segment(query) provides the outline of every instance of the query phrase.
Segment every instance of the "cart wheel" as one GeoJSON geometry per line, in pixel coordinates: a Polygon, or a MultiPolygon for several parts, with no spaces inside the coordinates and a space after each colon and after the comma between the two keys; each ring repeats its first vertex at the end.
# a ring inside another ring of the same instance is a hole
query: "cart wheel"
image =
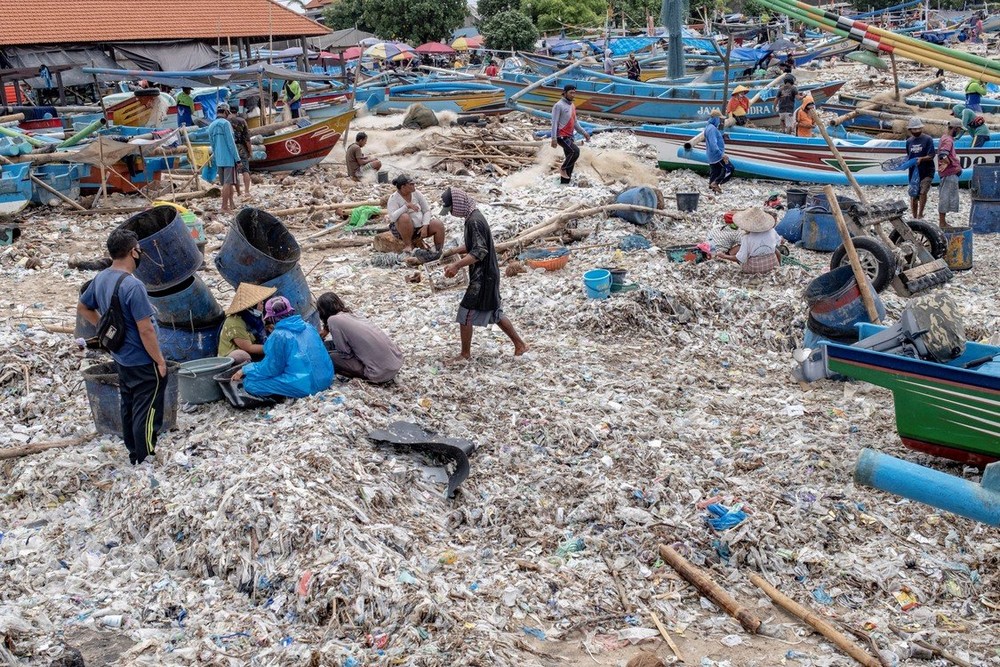
{"type": "MultiPolygon", "coordinates": [[[[876,238],[861,236],[852,238],[863,269],[873,284],[875,290],[880,293],[888,286],[896,274],[896,259],[892,251],[876,238]]],[[[831,269],[850,265],[845,246],[841,245],[834,252],[831,258],[831,269]]]]}
{"type": "MultiPolygon", "coordinates": [[[[942,258],[945,254],[947,250],[947,239],[942,231],[935,225],[922,220],[908,220],[904,222],[911,230],[927,251],[936,259],[942,258]]],[[[892,231],[889,237],[894,244],[899,244],[902,239],[898,232],[892,231]]]]}

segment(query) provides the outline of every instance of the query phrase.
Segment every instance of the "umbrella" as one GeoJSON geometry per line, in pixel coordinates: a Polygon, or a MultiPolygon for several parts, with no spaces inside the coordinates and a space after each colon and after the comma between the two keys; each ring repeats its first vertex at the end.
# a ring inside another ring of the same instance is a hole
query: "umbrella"
{"type": "Polygon", "coordinates": [[[399,61],[414,59],[417,55],[413,52],[408,51],[404,51],[390,58],[391,61],[399,61]]]}
{"type": "Polygon", "coordinates": [[[477,49],[483,47],[483,38],[479,35],[472,37],[461,37],[453,41],[451,45],[454,50],[461,51],[472,49],[477,49]]]}
{"type": "Polygon", "coordinates": [[[376,59],[390,59],[404,52],[411,52],[414,50],[410,46],[400,42],[380,42],[365,49],[364,54],[376,59]]]}
{"type": "Polygon", "coordinates": [[[765,46],[764,48],[773,52],[789,52],[798,49],[797,45],[789,40],[781,38],[765,46]]]}
{"type": "Polygon", "coordinates": [[[361,54],[361,50],[357,47],[351,47],[340,53],[334,52],[323,51],[318,54],[310,57],[322,60],[326,60],[326,59],[338,61],[345,60],[351,60],[359,58],[361,54]]]}
{"type": "Polygon", "coordinates": [[[419,46],[415,49],[417,53],[426,54],[450,54],[455,52],[455,49],[445,44],[438,42],[429,42],[419,46]]]}

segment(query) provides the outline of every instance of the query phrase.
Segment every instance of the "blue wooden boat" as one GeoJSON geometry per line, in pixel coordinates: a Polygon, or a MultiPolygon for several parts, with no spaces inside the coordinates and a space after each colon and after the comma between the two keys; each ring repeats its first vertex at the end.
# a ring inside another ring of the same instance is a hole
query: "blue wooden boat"
{"type": "Polygon", "coordinates": [[[371,110],[382,111],[393,109],[406,109],[413,104],[419,103],[436,112],[447,111],[458,113],[474,112],[478,108],[488,107],[503,103],[505,96],[503,90],[495,85],[477,82],[463,81],[438,81],[430,79],[417,83],[392,86],[376,86],[360,88],[356,94],[357,101],[367,104],[371,110]]]}
{"type": "MultiPolygon", "coordinates": [[[[35,167],[32,173],[35,177],[67,198],[74,201],[79,198],[81,187],[80,180],[82,173],[86,166],[79,163],[61,164],[54,163],[35,167]]],[[[31,200],[36,205],[57,206],[63,202],[58,197],[33,182],[33,190],[31,200]]]]}
{"type": "MultiPolygon", "coordinates": [[[[561,77],[530,91],[518,99],[518,103],[524,106],[550,110],[560,97],[564,86],[571,83],[577,87],[575,102],[579,115],[616,120],[657,123],[692,121],[704,118],[722,105],[724,88],[720,85],[700,85],[696,86],[643,84],[617,78],[608,82],[566,77],[561,77]]],[[[516,73],[503,73],[502,77],[491,80],[503,89],[508,99],[538,81],[539,77],[516,73]]],[[[752,107],[748,118],[752,120],[778,119],[774,101],[778,90],[772,88],[763,91],[759,102],[752,107]]],[[[817,105],[824,103],[844,85],[844,80],[830,83],[801,86],[800,91],[811,93],[817,105]]],[[[752,97],[761,91],[756,87],[747,94],[752,97]]]]}
{"type": "MultiPolygon", "coordinates": [[[[960,92],[948,90],[939,85],[924,90],[924,94],[931,94],[954,101],[949,103],[939,102],[935,108],[950,108],[959,102],[964,104],[965,98],[965,94],[960,92]]],[[[980,102],[984,112],[993,114],[1000,113],[1000,100],[983,97],[980,102]]],[[[934,102],[932,101],[917,99],[908,99],[907,104],[914,106],[919,106],[925,108],[922,102],[934,102]]],[[[913,88],[916,84],[905,82],[900,82],[900,88],[907,89],[913,88]]]]}
{"type": "Polygon", "coordinates": [[[31,200],[32,192],[32,183],[30,179],[30,163],[6,165],[0,166],[0,213],[9,215],[17,213],[24,209],[31,200]]]}

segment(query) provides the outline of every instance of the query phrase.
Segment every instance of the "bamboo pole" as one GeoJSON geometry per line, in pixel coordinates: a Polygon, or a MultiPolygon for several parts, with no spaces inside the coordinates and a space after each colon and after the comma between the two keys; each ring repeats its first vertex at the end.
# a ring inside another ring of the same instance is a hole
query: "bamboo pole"
{"type": "MultiPolygon", "coordinates": [[[[860,107],[853,111],[838,117],[830,121],[830,125],[835,126],[852,119],[864,113],[868,110],[877,108],[884,105],[878,103],[868,102],[858,106],[860,107]]],[[[942,76],[930,80],[906,90],[900,94],[899,98],[903,100],[914,94],[939,84],[946,79],[942,76]]]]}
{"type": "Polygon", "coordinates": [[[896,61],[894,52],[890,52],[889,55],[894,84],[894,96],[897,101],[901,100],[900,91],[899,80],[896,61]]]}
{"type": "MultiPolygon", "coordinates": [[[[34,184],[52,194],[64,202],[69,204],[76,209],[83,210],[87,210],[78,203],[74,201],[31,174],[30,179],[34,184]]],[[[4,156],[0,155],[0,160],[3,164],[10,165],[14,164],[13,162],[4,156]]]]}
{"type": "Polygon", "coordinates": [[[822,120],[814,109],[810,113],[815,125],[819,130],[821,134],[855,192],[862,203],[866,208],[869,206],[867,198],[861,188],[849,167],[824,126],[822,120]]]}
{"type": "Polygon", "coordinates": [[[763,622],[749,610],[739,604],[732,596],[713,581],[699,568],[692,564],[672,548],[666,545],[659,545],[659,551],[661,558],[677,571],[682,577],[702,594],[722,609],[732,617],[739,621],[746,631],[756,635],[759,631],[763,622]]]}
{"type": "Polygon", "coordinates": [[[880,324],[880,320],[870,288],[867,276],[862,266],[835,193],[831,185],[825,185],[824,190],[836,223],[859,289],[861,297],[870,321],[875,324],[880,324]]]}
{"type": "Polygon", "coordinates": [[[10,123],[24,121],[25,117],[23,113],[16,113],[14,114],[0,116],[0,123],[10,123]]]}
{"type": "Polygon", "coordinates": [[[585,60],[581,58],[576,60],[566,67],[550,75],[541,78],[512,95],[507,101],[508,107],[516,103],[521,97],[563,76],[576,69],[585,60]]]}
{"type": "Polygon", "coordinates": [[[362,206],[382,206],[382,200],[364,200],[362,201],[351,201],[338,203],[275,210],[270,212],[273,216],[280,217],[309,213],[341,209],[351,209],[362,206]]]}
{"type": "Polygon", "coordinates": [[[7,460],[26,456],[51,449],[70,447],[88,441],[97,434],[91,434],[64,441],[38,443],[17,447],[0,449],[0,460],[7,460]]]}

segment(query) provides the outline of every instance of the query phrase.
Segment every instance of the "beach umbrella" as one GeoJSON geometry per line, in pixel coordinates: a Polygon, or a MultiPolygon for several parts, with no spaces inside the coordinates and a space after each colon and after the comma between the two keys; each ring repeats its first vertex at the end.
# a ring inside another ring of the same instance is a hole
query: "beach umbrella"
{"type": "Polygon", "coordinates": [[[429,42],[419,46],[415,49],[417,53],[426,54],[432,54],[436,55],[441,54],[451,54],[455,52],[455,49],[445,44],[438,42],[429,42]]]}
{"type": "Polygon", "coordinates": [[[364,54],[376,59],[390,59],[404,52],[412,52],[413,48],[401,42],[380,42],[365,49],[364,54]]]}
{"type": "Polygon", "coordinates": [[[397,62],[400,61],[414,59],[417,55],[413,52],[408,51],[404,51],[390,58],[389,60],[397,62]]]}
{"type": "Polygon", "coordinates": [[[477,49],[483,47],[483,38],[479,35],[471,37],[460,37],[452,42],[451,47],[457,51],[463,51],[471,49],[477,49]]]}

